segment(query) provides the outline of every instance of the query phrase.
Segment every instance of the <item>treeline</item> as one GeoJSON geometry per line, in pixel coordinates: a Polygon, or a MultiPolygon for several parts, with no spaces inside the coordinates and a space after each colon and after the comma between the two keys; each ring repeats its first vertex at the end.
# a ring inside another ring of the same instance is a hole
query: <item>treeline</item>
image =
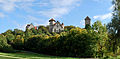
{"type": "Polygon", "coordinates": [[[35,52],[40,53],[52,55],[63,56],[80,57],[102,57],[107,54],[110,53],[112,52],[107,50],[111,49],[111,46],[110,41],[108,37],[107,28],[106,30],[106,25],[101,25],[103,24],[99,21],[96,21],[92,26],[88,25],[84,28],[86,29],[82,29],[78,27],[72,26],[65,26],[65,31],[60,33],[49,33],[48,28],[50,27],[40,26],[37,30],[33,28],[34,29],[23,31],[18,29],[14,29],[14,31],[10,30],[8,30],[0,35],[0,51],[5,52],[16,52],[13,50],[22,50],[35,52]]]}

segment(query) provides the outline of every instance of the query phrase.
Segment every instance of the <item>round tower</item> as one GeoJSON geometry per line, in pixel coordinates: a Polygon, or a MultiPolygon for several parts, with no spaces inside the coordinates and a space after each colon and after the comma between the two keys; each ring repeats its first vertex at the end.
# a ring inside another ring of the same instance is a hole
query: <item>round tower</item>
{"type": "Polygon", "coordinates": [[[55,21],[53,18],[48,21],[50,22],[49,25],[54,25],[55,21]]]}
{"type": "Polygon", "coordinates": [[[55,20],[53,18],[49,20],[49,31],[51,32],[55,31],[53,29],[54,23],[55,25],[55,20]]]}

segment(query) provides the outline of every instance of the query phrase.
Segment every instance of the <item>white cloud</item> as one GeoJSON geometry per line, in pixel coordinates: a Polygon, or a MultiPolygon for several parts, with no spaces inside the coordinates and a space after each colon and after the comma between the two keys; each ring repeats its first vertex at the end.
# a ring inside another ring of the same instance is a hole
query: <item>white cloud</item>
{"type": "Polygon", "coordinates": [[[115,5],[112,5],[109,9],[110,11],[114,9],[115,5]]]}
{"type": "Polygon", "coordinates": [[[6,15],[0,12],[0,18],[4,18],[5,16],[6,15]]]}
{"type": "Polygon", "coordinates": [[[70,1],[66,0],[50,0],[50,2],[53,6],[58,7],[67,7],[72,5],[75,4],[75,3],[81,1],[79,0],[68,0],[70,1]]]}
{"type": "Polygon", "coordinates": [[[81,20],[80,23],[80,25],[85,26],[85,20],[81,20]]]}
{"type": "Polygon", "coordinates": [[[36,0],[0,0],[0,9],[4,10],[2,11],[10,12],[16,10],[16,8],[20,8],[22,7],[18,5],[20,4],[24,4],[23,3],[25,4],[34,2],[36,0]]]}
{"type": "Polygon", "coordinates": [[[101,0],[92,0],[97,2],[101,0]]]}
{"type": "Polygon", "coordinates": [[[46,0],[39,0],[41,1],[37,0],[0,0],[0,9],[1,9],[6,12],[12,12],[16,10],[16,8],[23,10],[26,12],[32,13],[44,16],[51,17],[59,17],[70,12],[74,7],[79,6],[80,6],[80,1],[82,0],[68,0],[70,1],[66,0],[50,0],[44,1],[46,0]],[[45,10],[41,10],[41,8],[43,9],[45,10]],[[37,10],[35,9],[38,8],[37,10]],[[34,7],[36,8],[33,8],[34,7]]]}
{"type": "Polygon", "coordinates": [[[110,19],[112,17],[112,13],[108,13],[106,14],[93,16],[94,19],[97,19],[101,20],[110,19]]]}
{"type": "Polygon", "coordinates": [[[59,17],[69,13],[73,8],[80,5],[80,1],[82,0],[68,0],[70,1],[66,0],[48,0],[50,1],[49,5],[53,6],[49,9],[44,11],[40,11],[39,13],[45,16],[50,17],[59,17]]]}
{"type": "Polygon", "coordinates": [[[49,21],[48,23],[48,20],[41,19],[41,18],[29,15],[27,15],[26,17],[25,15],[25,20],[27,20],[27,23],[32,23],[36,26],[42,25],[46,25],[44,26],[48,25],[49,21]]]}
{"type": "Polygon", "coordinates": [[[40,11],[39,13],[45,16],[50,17],[58,17],[68,13],[70,11],[66,8],[54,8],[52,9],[51,9],[47,11],[40,11]]]}
{"type": "MultiPolygon", "coordinates": [[[[103,2],[108,0],[92,0],[98,2],[103,2]]],[[[113,0],[109,0],[111,1],[113,0]]]]}
{"type": "Polygon", "coordinates": [[[26,21],[27,19],[27,22],[38,22],[43,23],[47,21],[42,19],[41,18],[29,15],[28,15],[24,17],[26,21]]]}

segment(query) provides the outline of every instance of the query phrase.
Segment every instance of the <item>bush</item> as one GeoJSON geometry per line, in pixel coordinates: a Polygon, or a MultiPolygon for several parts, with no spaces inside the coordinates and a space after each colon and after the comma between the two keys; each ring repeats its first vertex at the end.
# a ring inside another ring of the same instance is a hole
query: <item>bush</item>
{"type": "Polygon", "coordinates": [[[26,49],[32,51],[42,53],[53,55],[64,56],[80,57],[93,57],[94,52],[94,48],[93,50],[95,44],[93,42],[94,39],[89,35],[87,34],[89,34],[85,29],[75,28],[76,29],[72,29],[68,32],[64,32],[59,35],[60,34],[55,34],[57,35],[53,36],[37,35],[33,36],[30,38],[28,40],[25,44],[26,49]]]}

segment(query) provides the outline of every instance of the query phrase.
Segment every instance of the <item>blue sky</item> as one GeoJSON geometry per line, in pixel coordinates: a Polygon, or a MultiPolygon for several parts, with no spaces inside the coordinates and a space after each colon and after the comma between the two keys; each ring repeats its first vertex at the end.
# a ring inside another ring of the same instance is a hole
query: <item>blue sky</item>
{"type": "Polygon", "coordinates": [[[86,16],[89,16],[91,18],[91,22],[93,23],[98,20],[102,21],[103,24],[106,24],[111,21],[113,5],[111,4],[111,0],[0,0],[0,33],[2,33],[9,29],[13,29],[12,30],[16,28],[23,30],[25,30],[26,23],[27,24],[32,23],[36,26],[41,25],[47,25],[49,24],[48,20],[51,18],[55,18],[53,19],[60,21],[62,24],[62,22],[66,25],[70,25],[77,26],[83,28],[84,28],[84,20],[86,16]]]}

